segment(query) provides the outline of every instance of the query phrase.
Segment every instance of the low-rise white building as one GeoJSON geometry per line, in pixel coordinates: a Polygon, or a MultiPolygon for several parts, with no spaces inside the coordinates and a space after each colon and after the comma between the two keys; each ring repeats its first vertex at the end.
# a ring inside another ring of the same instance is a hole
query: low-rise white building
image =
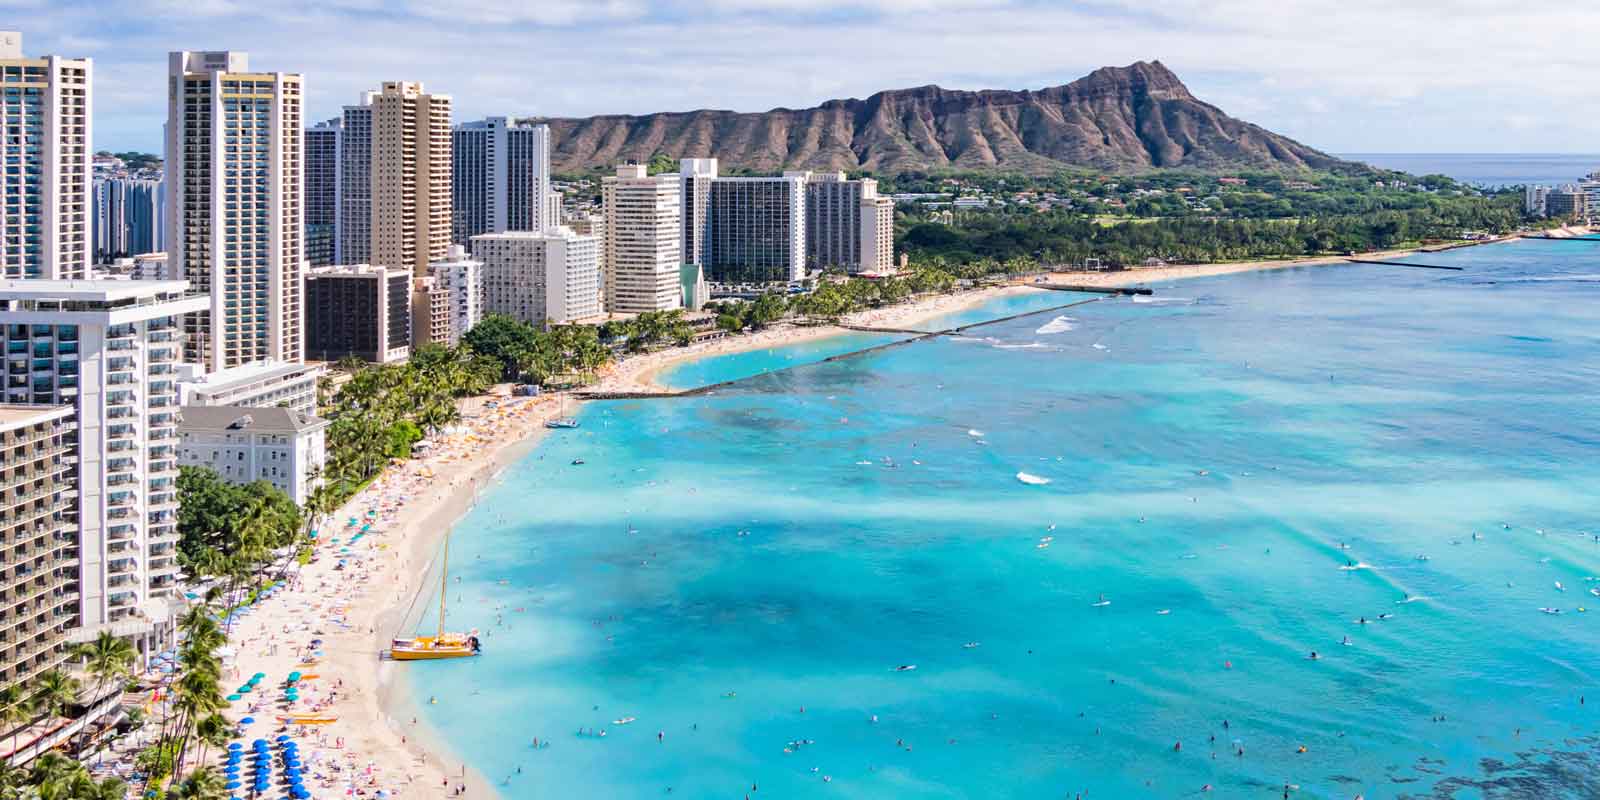
{"type": "Polygon", "coordinates": [[[450,347],[458,344],[463,336],[481,321],[484,314],[484,294],[483,263],[468,256],[464,247],[452,246],[448,259],[430,264],[430,271],[436,282],[436,287],[446,292],[450,319],[450,347]]]}
{"type": "Polygon", "coordinates": [[[304,414],[314,414],[316,408],[317,382],[327,371],[322,364],[288,364],[268,361],[249,364],[209,374],[201,374],[197,365],[180,365],[179,391],[181,404],[200,406],[283,407],[304,414]]]}
{"type": "Polygon", "coordinates": [[[599,266],[599,242],[596,237],[581,235],[564,226],[543,232],[508,232],[475,236],[472,240],[473,255],[483,264],[484,313],[503,314],[534,325],[560,325],[602,314],[599,266]]]}
{"type": "Polygon", "coordinates": [[[179,461],[182,465],[208,467],[230,483],[246,484],[262,479],[284,491],[297,504],[304,504],[317,484],[326,457],[325,438],[326,420],[279,407],[247,408],[220,406],[183,406],[180,427],[179,461]]]}

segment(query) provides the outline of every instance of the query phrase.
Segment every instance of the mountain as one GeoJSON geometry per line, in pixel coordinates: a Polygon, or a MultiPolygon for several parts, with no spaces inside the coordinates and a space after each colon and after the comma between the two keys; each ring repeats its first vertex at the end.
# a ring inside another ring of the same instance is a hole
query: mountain
{"type": "Polygon", "coordinates": [[[830,100],[815,108],[748,113],[718,110],[568,118],[533,118],[552,127],[554,170],[567,173],[606,168],[628,159],[642,163],[661,152],[674,158],[718,157],[723,168],[770,172],[786,169],[867,170],[879,173],[992,169],[1040,174],[1071,166],[1126,173],[1156,168],[1301,170],[1355,166],[1227,114],[1193,96],[1177,76],[1158,61],[1103,68],[1069,84],[1038,90],[953,91],[934,86],[880,92],[865,99],[830,100]]]}

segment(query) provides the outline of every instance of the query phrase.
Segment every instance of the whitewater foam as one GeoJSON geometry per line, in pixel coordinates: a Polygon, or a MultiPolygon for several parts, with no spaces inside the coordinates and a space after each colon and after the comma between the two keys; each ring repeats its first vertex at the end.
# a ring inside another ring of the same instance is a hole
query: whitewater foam
{"type": "Polygon", "coordinates": [[[1074,330],[1076,327],[1074,318],[1062,315],[1056,317],[1051,321],[1036,329],[1035,333],[1039,335],[1048,335],[1068,332],[1074,330]]]}

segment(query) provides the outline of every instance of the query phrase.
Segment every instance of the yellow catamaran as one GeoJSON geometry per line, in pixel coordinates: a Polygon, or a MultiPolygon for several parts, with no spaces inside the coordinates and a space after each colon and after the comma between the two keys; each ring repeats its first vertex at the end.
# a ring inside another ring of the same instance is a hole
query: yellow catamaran
{"type": "Polygon", "coordinates": [[[467,634],[445,632],[448,583],[449,534],[445,537],[443,553],[438,633],[434,636],[415,636],[411,638],[397,638],[393,640],[389,651],[391,659],[400,661],[450,659],[477,656],[482,651],[476,629],[467,634]]]}

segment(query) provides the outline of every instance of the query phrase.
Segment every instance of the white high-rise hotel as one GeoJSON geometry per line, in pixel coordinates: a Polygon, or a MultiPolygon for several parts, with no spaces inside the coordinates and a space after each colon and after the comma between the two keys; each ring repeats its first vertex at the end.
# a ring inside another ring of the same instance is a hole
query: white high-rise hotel
{"type": "Polygon", "coordinates": [[[53,56],[26,59],[22,53],[22,36],[17,32],[0,30],[0,152],[4,170],[0,175],[0,278],[84,278],[92,258],[91,85],[92,65],[89,59],[69,59],[53,56]]]}
{"type": "Polygon", "coordinates": [[[207,298],[187,293],[183,281],[127,280],[0,280],[0,338],[7,356],[5,402],[75,405],[78,422],[77,516],[81,531],[77,543],[80,639],[106,629],[144,644],[158,643],[170,615],[166,599],[177,586],[177,434],[179,401],[180,319],[208,308],[207,298]]]}
{"type": "Polygon", "coordinates": [[[607,272],[603,278],[606,310],[613,313],[631,313],[673,309],[681,306],[682,294],[680,272],[682,239],[680,175],[675,174],[649,175],[643,165],[619,165],[615,176],[604,178],[602,189],[606,231],[604,261],[607,272]]]}
{"type": "Polygon", "coordinates": [[[190,315],[184,322],[186,358],[214,371],[266,360],[299,362],[303,354],[302,321],[303,305],[302,84],[299,74],[250,71],[245,52],[181,52],[170,53],[166,141],[167,219],[170,274],[211,298],[206,313],[190,315]]]}

